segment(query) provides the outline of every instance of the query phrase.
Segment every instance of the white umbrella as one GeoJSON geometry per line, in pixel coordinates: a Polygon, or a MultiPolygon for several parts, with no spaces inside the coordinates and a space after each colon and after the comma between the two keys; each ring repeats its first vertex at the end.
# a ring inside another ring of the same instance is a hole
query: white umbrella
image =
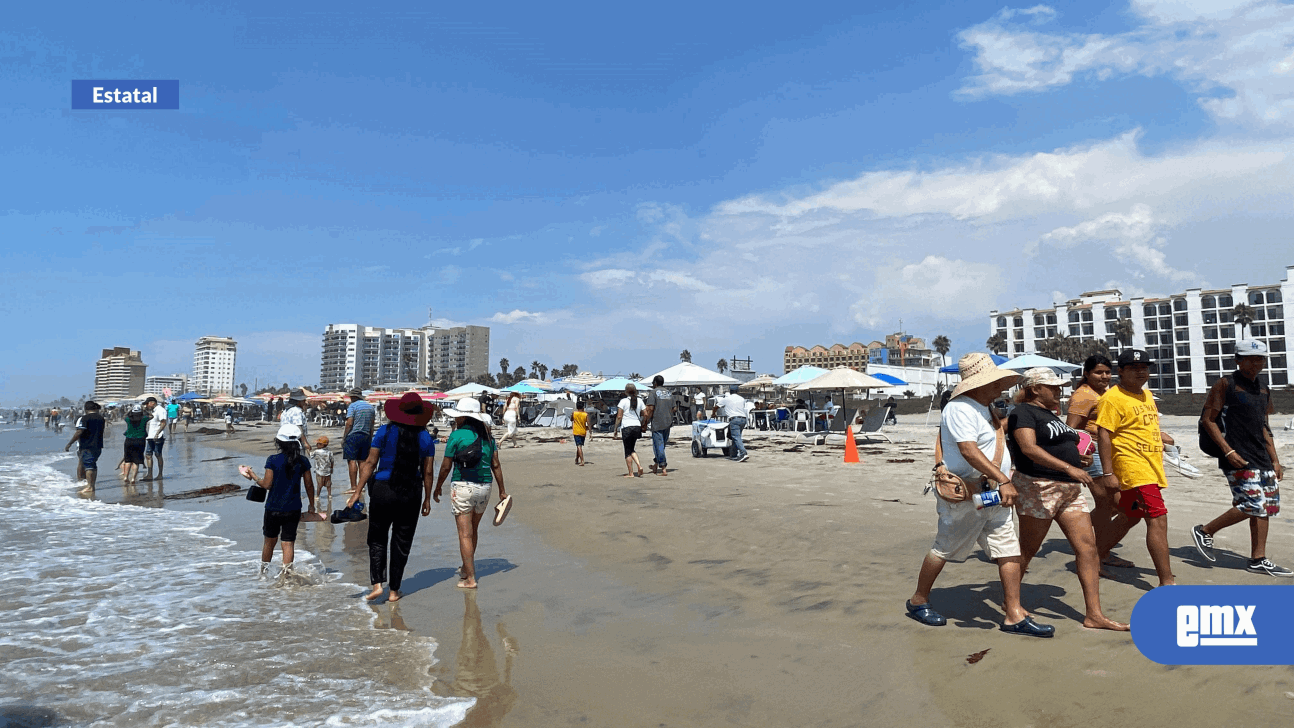
{"type": "Polygon", "coordinates": [[[478,394],[482,392],[488,392],[495,395],[500,394],[502,390],[490,387],[477,383],[469,383],[445,392],[446,396],[451,398],[455,395],[465,394],[470,396],[478,394]]]}
{"type": "MultiPolygon", "coordinates": [[[[739,380],[688,362],[681,362],[656,374],[664,378],[664,386],[711,386],[740,384],[739,380]]],[[[655,375],[641,380],[643,385],[650,386],[655,375]]]]}
{"type": "Polygon", "coordinates": [[[1081,368],[1081,366],[1035,354],[1028,354],[1010,359],[1006,362],[998,365],[1001,368],[1021,372],[1037,367],[1047,367],[1059,374],[1069,374],[1081,368]]]}
{"type": "Polygon", "coordinates": [[[892,385],[865,373],[860,372],[848,367],[837,367],[814,379],[793,388],[802,391],[819,390],[886,388],[892,385]]]}

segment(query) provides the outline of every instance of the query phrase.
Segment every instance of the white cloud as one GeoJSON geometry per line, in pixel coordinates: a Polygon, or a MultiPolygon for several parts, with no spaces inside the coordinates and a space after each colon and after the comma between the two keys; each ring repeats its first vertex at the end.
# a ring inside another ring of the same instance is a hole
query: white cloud
{"type": "Polygon", "coordinates": [[[507,324],[523,323],[536,324],[550,323],[553,319],[552,315],[539,312],[531,312],[518,309],[512,311],[507,313],[499,312],[495,313],[489,320],[494,323],[507,324]]]}
{"type": "Polygon", "coordinates": [[[874,272],[875,285],[872,293],[852,305],[851,312],[854,320],[859,324],[870,327],[891,325],[897,313],[922,315],[936,319],[965,319],[968,311],[981,317],[992,308],[1003,286],[1002,270],[999,265],[959,260],[931,255],[916,263],[878,267],[874,272]]]}
{"type": "Polygon", "coordinates": [[[1026,253],[1035,252],[1042,245],[1064,248],[1070,248],[1083,243],[1098,242],[1108,244],[1117,258],[1126,264],[1131,263],[1146,271],[1174,282],[1199,282],[1199,277],[1195,273],[1176,269],[1168,264],[1164,249],[1167,241],[1160,235],[1164,222],[1157,220],[1150,207],[1144,204],[1136,204],[1126,213],[1109,213],[1070,227],[1061,227],[1043,235],[1036,245],[1026,246],[1026,253]]]}
{"type": "MultiPolygon", "coordinates": [[[[1180,2],[1176,0],[1137,0],[1131,9],[1144,22],[1132,31],[1113,35],[1040,32],[1033,27],[1016,22],[1022,11],[1002,11],[989,20],[960,32],[961,46],[973,52],[978,74],[968,79],[961,93],[969,98],[1040,91],[1070,83],[1079,75],[1090,74],[1099,79],[1122,73],[1173,77],[1185,83],[1198,96],[1200,105],[1217,119],[1255,126],[1289,125],[1294,122],[1294,61],[1294,5],[1274,0],[1251,2],[1180,2]]],[[[1032,20],[1049,20],[1055,13],[1032,8],[1027,17],[1032,20]]]]}

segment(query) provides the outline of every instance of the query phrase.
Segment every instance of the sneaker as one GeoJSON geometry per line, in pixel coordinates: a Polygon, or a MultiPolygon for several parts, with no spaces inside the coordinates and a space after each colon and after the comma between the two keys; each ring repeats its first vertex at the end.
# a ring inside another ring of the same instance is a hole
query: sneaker
{"type": "Polygon", "coordinates": [[[743,454],[738,458],[738,462],[744,462],[748,460],[749,459],[749,455],[747,454],[743,454]]]}
{"type": "Polygon", "coordinates": [[[1264,557],[1263,559],[1250,560],[1246,568],[1247,571],[1258,574],[1266,574],[1273,577],[1294,577],[1294,571],[1276,565],[1264,557]]]}
{"type": "Polygon", "coordinates": [[[1216,562],[1216,558],[1213,553],[1213,536],[1205,532],[1202,525],[1197,525],[1192,528],[1192,533],[1195,545],[1202,557],[1210,562],[1216,562]]]}

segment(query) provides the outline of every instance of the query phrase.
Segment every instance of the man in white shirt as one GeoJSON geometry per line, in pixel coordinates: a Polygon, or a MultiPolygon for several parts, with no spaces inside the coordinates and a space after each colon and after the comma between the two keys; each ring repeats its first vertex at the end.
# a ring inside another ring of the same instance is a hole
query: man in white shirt
{"type": "Polygon", "coordinates": [[[295,425],[301,429],[302,434],[299,440],[304,452],[308,454],[310,450],[307,425],[307,419],[303,407],[308,399],[302,389],[293,389],[288,397],[289,407],[280,417],[280,425],[287,424],[295,425]]]}
{"type": "Polygon", "coordinates": [[[728,420],[729,432],[732,442],[732,455],[731,459],[737,462],[745,462],[749,457],[742,440],[742,432],[747,424],[747,404],[745,399],[738,394],[738,385],[730,385],[729,394],[719,399],[716,403],[716,407],[728,420]]]}
{"type": "Polygon", "coordinates": [[[908,616],[928,626],[943,626],[947,620],[929,605],[929,594],[945,563],[965,561],[977,544],[997,563],[1003,591],[1005,619],[1000,628],[1009,633],[1039,637],[1052,637],[1055,627],[1036,623],[1020,605],[1022,566],[1021,549],[1010,511],[1018,494],[1006,474],[1011,471],[1011,456],[1005,444],[1004,422],[989,409],[992,402],[1019,379],[1019,374],[996,367],[987,353],[971,353],[958,361],[962,380],[942,414],[937,454],[936,472],[944,469],[962,479],[973,494],[996,485],[1002,504],[976,509],[972,500],[949,502],[936,495],[936,509],[939,517],[936,538],[921,567],[917,587],[906,607],[908,616]]]}
{"type": "Polygon", "coordinates": [[[163,477],[163,447],[167,430],[167,415],[165,407],[160,407],[155,397],[150,397],[145,401],[144,409],[151,417],[147,425],[147,435],[145,443],[145,463],[148,474],[141,480],[148,481],[153,481],[153,461],[155,456],[158,467],[156,479],[160,481],[163,477]]]}

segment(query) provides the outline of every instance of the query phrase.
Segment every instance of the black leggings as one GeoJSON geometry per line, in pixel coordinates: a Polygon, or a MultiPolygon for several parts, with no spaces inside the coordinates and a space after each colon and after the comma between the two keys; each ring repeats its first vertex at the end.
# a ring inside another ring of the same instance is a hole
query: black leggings
{"type": "Polygon", "coordinates": [[[392,489],[388,481],[374,480],[369,484],[370,504],[367,542],[370,558],[370,583],[377,584],[386,581],[387,570],[388,534],[390,541],[390,589],[399,591],[421,510],[420,487],[412,486],[396,491],[392,489]]]}
{"type": "Polygon", "coordinates": [[[621,435],[625,457],[627,458],[634,455],[635,445],[642,433],[641,427],[637,426],[621,427],[621,435]]]}

